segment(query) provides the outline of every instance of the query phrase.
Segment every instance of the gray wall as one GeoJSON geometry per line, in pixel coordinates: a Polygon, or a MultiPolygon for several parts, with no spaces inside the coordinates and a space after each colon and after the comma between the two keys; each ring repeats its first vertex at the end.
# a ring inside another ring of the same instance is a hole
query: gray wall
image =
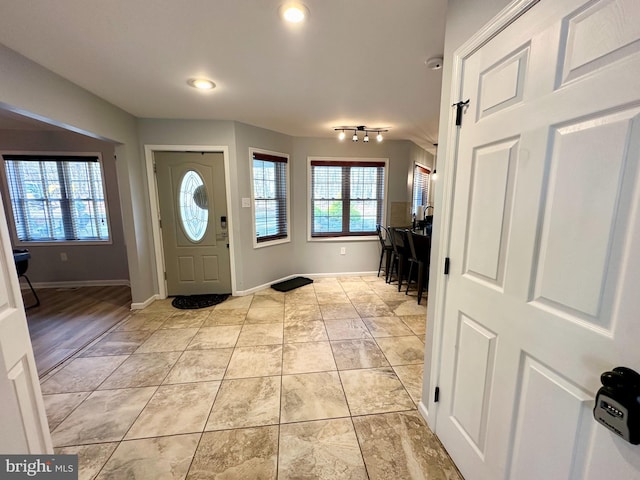
{"type": "MultiPolygon", "coordinates": [[[[241,198],[250,198],[252,186],[250,180],[251,160],[249,156],[249,148],[256,148],[290,155],[290,176],[294,172],[293,146],[294,138],[287,135],[240,123],[236,123],[236,154],[237,189],[232,196],[232,201],[236,207],[234,220],[240,234],[235,242],[238,247],[236,258],[237,288],[241,291],[247,290],[299,272],[296,263],[292,258],[292,243],[286,243],[254,249],[253,244],[252,208],[241,208],[241,198]]],[[[294,184],[292,176],[290,178],[290,195],[293,195],[298,186],[294,184]]],[[[291,207],[291,214],[297,208],[292,200],[291,207]]]]}
{"type": "Polygon", "coordinates": [[[307,237],[308,208],[307,175],[307,156],[377,158],[388,158],[388,188],[386,202],[386,224],[391,216],[390,207],[393,202],[410,202],[413,166],[416,152],[425,152],[410,141],[394,141],[386,140],[380,144],[373,142],[367,144],[348,141],[340,142],[336,139],[296,138],[294,144],[292,171],[292,230],[293,254],[290,261],[297,265],[298,273],[309,274],[316,273],[361,272],[377,271],[379,259],[379,244],[377,240],[351,241],[342,240],[308,242],[307,237]],[[346,255],[339,255],[342,247],[346,247],[346,255]]]}
{"type": "MultiPolygon", "coordinates": [[[[460,99],[451,97],[452,80],[453,56],[456,50],[460,47],[510,3],[510,0],[483,0],[479,2],[475,0],[449,0],[448,4],[446,25],[442,91],[440,113],[438,148],[436,166],[439,172],[439,181],[433,182],[434,217],[432,243],[432,259],[429,280],[429,287],[430,297],[434,299],[441,279],[441,265],[436,262],[436,255],[440,248],[439,234],[442,220],[437,206],[442,204],[443,193],[442,182],[446,159],[449,149],[456,145],[449,145],[447,140],[450,124],[454,121],[452,105],[460,99]]],[[[438,359],[432,358],[434,339],[434,328],[428,326],[427,330],[423,388],[422,398],[431,399],[435,383],[431,385],[431,364],[438,359]]],[[[435,301],[428,303],[427,318],[434,318],[435,301]]]]}
{"type": "Polygon", "coordinates": [[[336,139],[298,138],[236,122],[165,120],[141,119],[139,123],[140,145],[182,145],[229,146],[230,167],[231,203],[229,210],[232,220],[236,287],[238,291],[243,292],[294,274],[328,274],[346,272],[366,272],[377,271],[379,252],[377,240],[313,242],[307,241],[307,156],[389,158],[389,173],[387,210],[390,202],[406,202],[410,199],[413,163],[417,161],[431,165],[431,155],[410,141],[386,141],[381,144],[373,142],[367,145],[351,142],[339,143],[336,139]],[[252,210],[241,206],[241,199],[251,197],[249,147],[290,154],[291,242],[254,249],[253,245],[252,210]],[[341,246],[348,250],[345,256],[339,254],[341,246]]]}
{"type": "MultiPolygon", "coordinates": [[[[29,263],[28,276],[32,282],[88,282],[105,283],[128,281],[129,276],[121,213],[119,192],[113,144],[71,132],[57,131],[32,131],[0,130],[0,150],[44,151],[55,152],[101,152],[110,224],[111,243],[102,245],[67,245],[28,246],[32,257],[29,263]],[[63,252],[67,254],[68,260],[64,263],[59,256],[63,252]]],[[[8,194],[3,197],[7,219],[11,217],[8,194]]]]}
{"type": "Polygon", "coordinates": [[[150,217],[143,172],[143,163],[140,159],[136,120],[133,116],[0,44],[0,63],[2,70],[0,77],[0,107],[92,137],[111,141],[117,144],[116,153],[118,157],[117,172],[129,271],[133,303],[139,303],[150,299],[154,293],[154,279],[152,274],[153,258],[150,217]]]}

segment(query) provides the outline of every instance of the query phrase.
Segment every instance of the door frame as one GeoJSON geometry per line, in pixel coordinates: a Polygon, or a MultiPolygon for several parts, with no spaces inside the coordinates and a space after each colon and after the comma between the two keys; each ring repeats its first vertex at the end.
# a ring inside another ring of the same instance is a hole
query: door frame
{"type": "MultiPolygon", "coordinates": [[[[424,378],[429,380],[427,388],[423,388],[423,396],[417,408],[432,430],[437,434],[437,413],[438,405],[433,394],[440,382],[443,344],[445,299],[447,292],[446,278],[441,273],[445,260],[450,254],[454,196],[455,174],[457,162],[459,135],[459,130],[454,121],[454,116],[449,112],[446,136],[446,147],[443,159],[442,194],[438,207],[441,217],[437,230],[439,232],[438,241],[440,248],[432,252],[431,265],[432,265],[431,278],[438,277],[436,287],[430,296],[434,304],[432,328],[427,330],[426,351],[431,351],[430,368],[424,378]]],[[[453,53],[452,62],[451,88],[446,105],[451,105],[461,100],[462,85],[464,72],[463,67],[465,60],[538,3],[541,0],[514,0],[453,53]]]]}
{"type": "Polygon", "coordinates": [[[156,151],[173,152],[222,153],[224,161],[225,181],[225,195],[227,203],[227,214],[229,250],[232,295],[236,295],[236,277],[234,256],[233,223],[230,176],[229,147],[225,146],[181,145],[170,145],[144,144],[146,174],[147,175],[149,199],[151,210],[151,216],[153,239],[153,246],[155,255],[156,277],[158,285],[158,298],[163,299],[167,298],[167,285],[164,276],[165,268],[164,247],[160,230],[160,210],[156,175],[154,169],[154,155],[156,151]]]}

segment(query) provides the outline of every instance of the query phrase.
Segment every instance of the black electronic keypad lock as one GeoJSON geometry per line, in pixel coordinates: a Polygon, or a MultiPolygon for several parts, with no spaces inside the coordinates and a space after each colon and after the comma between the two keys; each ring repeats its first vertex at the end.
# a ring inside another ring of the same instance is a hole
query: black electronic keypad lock
{"type": "Polygon", "coordinates": [[[601,375],[602,386],[597,393],[595,405],[593,413],[596,420],[607,428],[634,445],[640,444],[640,374],[631,369],[624,367],[617,367],[610,371],[606,372],[601,375]]]}

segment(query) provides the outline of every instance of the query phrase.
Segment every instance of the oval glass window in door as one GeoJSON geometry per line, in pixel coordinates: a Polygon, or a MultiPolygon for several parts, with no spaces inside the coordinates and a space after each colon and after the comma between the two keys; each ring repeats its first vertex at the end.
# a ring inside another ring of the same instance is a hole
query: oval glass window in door
{"type": "Polygon", "coordinates": [[[208,197],[206,187],[202,178],[195,170],[189,170],[183,177],[180,186],[178,200],[178,207],[183,229],[187,237],[194,242],[199,242],[204,237],[208,222],[208,197]]]}

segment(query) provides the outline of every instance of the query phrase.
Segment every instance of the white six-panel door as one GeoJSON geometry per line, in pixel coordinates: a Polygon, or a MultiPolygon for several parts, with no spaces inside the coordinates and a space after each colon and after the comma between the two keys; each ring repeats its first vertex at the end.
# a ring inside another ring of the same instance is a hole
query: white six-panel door
{"type": "Polygon", "coordinates": [[[543,0],[462,62],[461,100],[470,100],[460,128],[454,171],[450,245],[450,273],[446,285],[437,433],[467,480],[486,479],[542,480],[561,479],[640,478],[640,447],[629,445],[592,420],[592,411],[601,373],[623,364],[640,372],[640,2],[636,0],[543,0]]]}
{"type": "Polygon", "coordinates": [[[0,454],[36,454],[53,453],[53,448],[27,325],[26,317],[12,254],[12,249],[3,206],[0,198],[0,454]]]}

